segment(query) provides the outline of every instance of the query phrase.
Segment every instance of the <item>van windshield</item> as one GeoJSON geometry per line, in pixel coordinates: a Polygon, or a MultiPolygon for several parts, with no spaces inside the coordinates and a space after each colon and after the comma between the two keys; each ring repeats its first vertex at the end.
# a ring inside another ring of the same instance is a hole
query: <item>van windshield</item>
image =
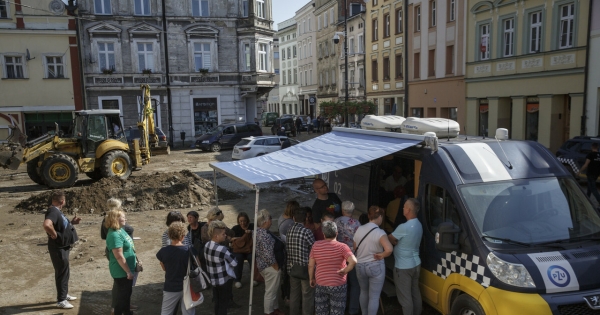
{"type": "Polygon", "coordinates": [[[222,125],[220,125],[209,130],[205,133],[211,135],[213,134],[222,132],[224,128],[222,125]]]}
{"type": "Polygon", "coordinates": [[[459,191],[470,215],[482,235],[494,238],[501,238],[531,244],[580,239],[600,232],[600,218],[592,205],[572,178],[540,178],[508,181],[460,186],[459,191]]]}

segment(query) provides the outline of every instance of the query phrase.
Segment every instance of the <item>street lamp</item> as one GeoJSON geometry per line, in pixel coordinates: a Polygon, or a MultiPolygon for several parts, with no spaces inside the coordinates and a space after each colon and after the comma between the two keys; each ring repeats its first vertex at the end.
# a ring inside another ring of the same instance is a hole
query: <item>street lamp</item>
{"type": "Polygon", "coordinates": [[[344,37],[344,57],[345,61],[344,82],[345,94],[344,115],[345,127],[349,127],[348,116],[348,111],[347,107],[348,101],[348,55],[347,32],[347,27],[348,9],[347,0],[344,0],[344,8],[345,12],[344,17],[344,33],[336,32],[333,38],[334,44],[338,44],[340,35],[344,37]]]}

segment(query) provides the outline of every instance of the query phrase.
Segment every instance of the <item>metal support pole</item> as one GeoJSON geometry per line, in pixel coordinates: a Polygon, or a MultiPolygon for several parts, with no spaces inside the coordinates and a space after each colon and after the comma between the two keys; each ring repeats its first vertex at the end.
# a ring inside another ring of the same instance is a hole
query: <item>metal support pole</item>
{"type": "MultiPolygon", "coordinates": [[[[251,262],[251,266],[250,271],[251,269],[250,281],[251,285],[250,286],[250,293],[248,309],[249,311],[249,315],[252,315],[252,307],[253,293],[254,287],[252,284],[254,277],[254,268],[256,261],[256,243],[257,245],[256,238],[256,230],[258,227],[257,223],[259,202],[260,190],[255,184],[255,193],[256,191],[255,199],[254,222],[254,230],[252,234],[253,240],[253,246],[251,262]]],[[[283,268],[287,268],[284,265],[283,268]]]]}
{"type": "Polygon", "coordinates": [[[345,5],[344,24],[344,48],[345,70],[344,74],[345,88],[345,103],[344,107],[345,121],[345,127],[349,127],[348,102],[349,97],[348,94],[348,46],[347,29],[347,25],[348,9],[347,0],[344,0],[345,5]]]}

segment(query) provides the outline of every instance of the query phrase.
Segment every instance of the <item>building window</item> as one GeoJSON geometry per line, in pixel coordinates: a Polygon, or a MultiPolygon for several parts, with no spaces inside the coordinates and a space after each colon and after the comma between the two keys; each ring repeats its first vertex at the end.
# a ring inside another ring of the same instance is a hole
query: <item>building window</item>
{"type": "Polygon", "coordinates": [[[112,14],[111,5],[111,0],[94,0],[94,2],[95,14],[102,15],[108,15],[112,14]]]}
{"type": "Polygon", "coordinates": [[[308,31],[311,31],[312,29],[311,23],[311,19],[309,16],[308,21],[308,31]]]}
{"type": "Polygon", "coordinates": [[[390,16],[391,15],[387,14],[385,15],[384,16],[384,37],[389,37],[390,35],[390,16]]]}
{"type": "Polygon", "coordinates": [[[456,0],[448,0],[449,5],[448,6],[448,21],[450,22],[455,21],[456,17],[456,0]]]}
{"type": "Polygon", "coordinates": [[[256,15],[261,18],[265,18],[265,5],[264,0],[256,0],[256,15]]]}
{"type": "Polygon", "coordinates": [[[415,79],[419,79],[420,77],[420,53],[415,53],[414,56],[414,77],[415,79]]]}
{"type": "Polygon", "coordinates": [[[328,26],[328,16],[326,11],[323,15],[323,28],[327,28],[328,26]]]}
{"type": "Polygon", "coordinates": [[[63,60],[61,56],[46,56],[45,60],[46,66],[46,78],[52,79],[55,78],[65,78],[65,74],[64,71],[65,67],[63,63],[63,60]]]}
{"type": "Polygon", "coordinates": [[[560,14],[560,21],[559,44],[559,48],[568,48],[573,47],[573,39],[574,17],[574,3],[561,6],[559,10],[560,14]]]}
{"type": "Polygon", "coordinates": [[[19,56],[5,56],[5,74],[6,78],[13,79],[25,78],[24,77],[24,69],[23,58],[19,56]]]}
{"type": "Polygon", "coordinates": [[[295,59],[297,55],[297,51],[296,46],[293,46],[293,56],[295,59]]]}
{"type": "Polygon", "coordinates": [[[454,46],[447,46],[446,49],[446,74],[449,75],[454,73],[454,46]]]}
{"type": "Polygon", "coordinates": [[[312,76],[313,78],[312,73],[312,69],[310,69],[309,72],[309,85],[312,85],[312,76]]]}
{"type": "Polygon", "coordinates": [[[435,76],[435,49],[433,49],[428,51],[428,76],[431,77],[435,76]]]}
{"type": "Polygon", "coordinates": [[[0,0],[0,18],[8,18],[8,3],[4,0],[0,0]]]}
{"type": "Polygon", "coordinates": [[[359,53],[363,53],[364,51],[364,39],[362,35],[359,35],[358,38],[358,51],[359,53]]]}
{"type": "Polygon", "coordinates": [[[354,42],[354,38],[350,38],[349,43],[349,54],[353,55],[355,52],[354,42]]]}
{"type": "Polygon", "coordinates": [[[384,98],[383,107],[384,115],[390,115],[392,114],[393,106],[393,98],[384,98]]]}
{"type": "Polygon", "coordinates": [[[329,72],[327,71],[325,71],[325,84],[326,86],[329,85],[329,72]]]}
{"type": "Polygon", "coordinates": [[[287,59],[291,59],[292,58],[291,49],[289,46],[287,49],[287,59]]]}
{"type": "Polygon", "coordinates": [[[389,57],[384,57],[383,60],[383,80],[389,80],[390,78],[390,61],[389,57]]]}
{"type": "Polygon", "coordinates": [[[373,0],[373,6],[376,6],[378,4],[378,0],[373,0]]]}
{"type": "Polygon", "coordinates": [[[285,60],[286,58],[286,50],[284,49],[283,48],[281,52],[282,54],[282,60],[285,60]]]}
{"type": "Polygon", "coordinates": [[[259,52],[258,50],[259,58],[259,69],[257,70],[263,71],[267,71],[267,44],[261,43],[259,45],[259,52]]]}
{"type": "Polygon", "coordinates": [[[208,69],[209,71],[213,70],[211,68],[212,63],[211,60],[211,43],[194,43],[194,57],[195,71],[199,71],[201,69],[208,69]]]}
{"type": "Polygon", "coordinates": [[[402,33],[403,28],[402,15],[402,9],[398,9],[397,11],[396,9],[396,34],[398,34],[402,33]]]}
{"type": "Polygon", "coordinates": [[[244,17],[248,17],[249,15],[249,7],[248,0],[242,0],[242,16],[244,17]]]}
{"type": "Polygon", "coordinates": [[[515,55],[514,54],[514,18],[510,18],[503,21],[503,29],[504,34],[503,39],[503,57],[507,57],[515,55]]]}
{"type": "Polygon", "coordinates": [[[289,70],[287,71],[288,77],[288,84],[292,84],[292,74],[291,70],[289,70]]]}
{"type": "Polygon", "coordinates": [[[430,26],[435,28],[437,19],[436,2],[435,0],[434,0],[430,2],[430,26]]]}
{"type": "Polygon", "coordinates": [[[526,133],[525,140],[538,141],[538,135],[539,113],[539,100],[538,103],[527,101],[526,110],[526,133]]]}
{"type": "Polygon", "coordinates": [[[489,24],[485,24],[480,26],[480,43],[479,48],[480,46],[479,59],[482,60],[488,60],[490,57],[490,26],[489,24]]]}
{"type": "Polygon", "coordinates": [[[294,69],[293,72],[293,76],[294,84],[297,84],[298,78],[297,73],[297,69],[294,69]]]}
{"type": "Polygon", "coordinates": [[[372,22],[372,35],[373,41],[379,40],[378,39],[378,21],[377,19],[373,19],[372,22]]]}
{"type": "Polygon", "coordinates": [[[536,53],[541,51],[541,39],[542,25],[542,21],[541,17],[542,13],[541,11],[537,11],[530,14],[530,24],[529,53],[536,53]]]}
{"type": "Polygon", "coordinates": [[[312,42],[309,42],[308,45],[308,56],[312,56],[312,42]]]}
{"type": "Polygon", "coordinates": [[[323,85],[323,76],[322,71],[319,75],[319,87],[322,87],[323,85]]]}
{"type": "Polygon", "coordinates": [[[363,87],[364,89],[365,85],[364,68],[359,68],[359,80],[358,78],[359,83],[359,87],[363,87]]]}
{"type": "Polygon", "coordinates": [[[354,83],[356,83],[355,76],[355,70],[350,70],[348,81],[350,82],[348,83],[352,85],[350,86],[354,86],[354,83]]]}
{"type": "Polygon", "coordinates": [[[285,72],[285,70],[282,75],[282,83],[283,81],[282,85],[286,85],[287,83],[285,72]]]}
{"type": "Polygon", "coordinates": [[[422,118],[423,116],[423,109],[422,107],[420,108],[412,108],[411,111],[411,116],[414,117],[422,118]]]}
{"type": "Polygon", "coordinates": [[[138,57],[138,71],[141,72],[147,69],[151,70],[155,70],[154,67],[154,62],[153,43],[137,43],[138,57]]]}
{"type": "Polygon", "coordinates": [[[318,16],[318,30],[321,30],[321,23],[322,19],[321,16],[318,16]]]}
{"type": "Polygon", "coordinates": [[[208,17],[209,15],[208,0],[192,0],[192,12],[194,17],[208,17]]]}
{"type": "Polygon", "coordinates": [[[414,18],[415,23],[414,27],[416,32],[422,31],[421,30],[421,8],[420,6],[416,6],[415,9],[415,20],[414,18]]]}
{"type": "Polygon", "coordinates": [[[115,62],[114,43],[103,43],[98,43],[99,61],[100,71],[109,70],[115,70],[115,62]]]}
{"type": "Polygon", "coordinates": [[[479,126],[478,135],[481,136],[486,136],[488,135],[488,131],[489,123],[488,125],[489,115],[489,107],[487,99],[483,99],[479,101],[480,105],[479,106],[479,126]]]}
{"type": "Polygon", "coordinates": [[[376,82],[377,80],[378,82],[378,61],[376,60],[372,60],[372,81],[376,82]]]}
{"type": "MultiPolygon", "coordinates": [[[[251,69],[251,50],[250,45],[249,43],[245,43],[244,46],[244,58],[245,70],[250,71],[251,69]]],[[[274,59],[279,59],[279,52],[274,52],[274,59]]]]}
{"type": "Polygon", "coordinates": [[[135,14],[138,15],[149,15],[151,14],[150,7],[150,0],[135,0],[134,7],[135,5],[135,14]]]}
{"type": "Polygon", "coordinates": [[[403,55],[399,54],[395,56],[395,69],[396,79],[402,79],[403,77],[403,61],[402,56],[403,55]]]}
{"type": "Polygon", "coordinates": [[[308,82],[308,75],[306,69],[304,72],[304,84],[306,85],[310,84],[308,82]]]}
{"type": "Polygon", "coordinates": [[[334,13],[334,8],[331,8],[330,11],[330,22],[331,24],[335,24],[334,13]]]}

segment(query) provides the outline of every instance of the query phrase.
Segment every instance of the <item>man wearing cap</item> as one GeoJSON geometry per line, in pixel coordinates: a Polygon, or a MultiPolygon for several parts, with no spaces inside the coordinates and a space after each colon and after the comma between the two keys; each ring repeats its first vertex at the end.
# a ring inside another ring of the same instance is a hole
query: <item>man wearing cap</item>
{"type": "Polygon", "coordinates": [[[278,132],[277,133],[278,136],[286,136],[285,127],[282,126],[278,132]]]}

